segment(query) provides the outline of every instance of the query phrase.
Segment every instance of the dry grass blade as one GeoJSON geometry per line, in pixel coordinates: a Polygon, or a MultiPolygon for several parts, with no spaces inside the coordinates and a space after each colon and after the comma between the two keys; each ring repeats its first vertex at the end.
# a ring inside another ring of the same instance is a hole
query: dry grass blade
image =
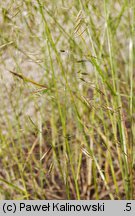
{"type": "Polygon", "coordinates": [[[93,160],[93,156],[82,146],[81,145],[81,150],[85,155],[93,160]]]}
{"type": "Polygon", "coordinates": [[[28,151],[28,155],[26,159],[25,163],[23,167],[23,171],[24,171],[29,160],[38,142],[38,138],[37,137],[33,144],[29,152],[28,151]]]}
{"type": "Polygon", "coordinates": [[[22,74],[11,71],[8,71],[11,73],[15,76],[21,79],[26,82],[30,83],[39,87],[41,87],[45,89],[48,89],[48,87],[44,85],[38,83],[33,80],[30,79],[22,75],[22,74]]]}
{"type": "Polygon", "coordinates": [[[45,157],[48,153],[49,154],[52,148],[51,146],[43,155],[40,159],[41,162],[45,157]]]}
{"type": "Polygon", "coordinates": [[[54,167],[54,164],[52,162],[49,167],[49,169],[47,173],[47,175],[48,177],[51,173],[54,167]]]}
{"type": "Polygon", "coordinates": [[[11,41],[10,42],[3,44],[0,46],[0,49],[2,49],[8,46],[9,45],[13,44],[15,42],[11,41]]]}

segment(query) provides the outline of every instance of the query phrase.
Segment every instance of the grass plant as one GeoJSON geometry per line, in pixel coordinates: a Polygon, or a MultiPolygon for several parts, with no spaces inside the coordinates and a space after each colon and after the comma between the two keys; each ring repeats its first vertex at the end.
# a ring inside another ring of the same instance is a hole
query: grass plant
{"type": "Polygon", "coordinates": [[[135,88],[134,84],[135,78],[135,0],[104,0],[100,2],[95,0],[52,1],[34,0],[7,0],[0,2],[0,78],[1,89],[0,94],[1,99],[0,110],[0,199],[96,199],[135,199],[135,94],[135,88]]]}

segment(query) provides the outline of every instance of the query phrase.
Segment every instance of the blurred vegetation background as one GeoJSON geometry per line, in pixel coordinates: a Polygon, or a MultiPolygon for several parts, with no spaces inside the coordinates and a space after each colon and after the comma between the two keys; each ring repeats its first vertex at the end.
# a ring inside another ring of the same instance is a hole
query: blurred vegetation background
{"type": "Polygon", "coordinates": [[[134,185],[135,181],[135,89],[134,83],[135,79],[135,0],[105,0],[101,1],[93,0],[74,0],[70,1],[58,0],[1,0],[0,5],[0,83],[1,87],[0,96],[1,100],[0,107],[0,199],[135,199],[134,185]]]}

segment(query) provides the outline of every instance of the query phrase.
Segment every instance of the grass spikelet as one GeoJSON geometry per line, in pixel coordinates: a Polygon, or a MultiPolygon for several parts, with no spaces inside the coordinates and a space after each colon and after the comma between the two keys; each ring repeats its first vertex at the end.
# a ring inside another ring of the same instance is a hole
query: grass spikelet
{"type": "Polygon", "coordinates": [[[83,35],[83,34],[86,30],[87,29],[86,26],[85,20],[83,16],[82,10],[80,10],[76,18],[76,23],[74,29],[74,33],[75,37],[78,37],[83,35]]]}

